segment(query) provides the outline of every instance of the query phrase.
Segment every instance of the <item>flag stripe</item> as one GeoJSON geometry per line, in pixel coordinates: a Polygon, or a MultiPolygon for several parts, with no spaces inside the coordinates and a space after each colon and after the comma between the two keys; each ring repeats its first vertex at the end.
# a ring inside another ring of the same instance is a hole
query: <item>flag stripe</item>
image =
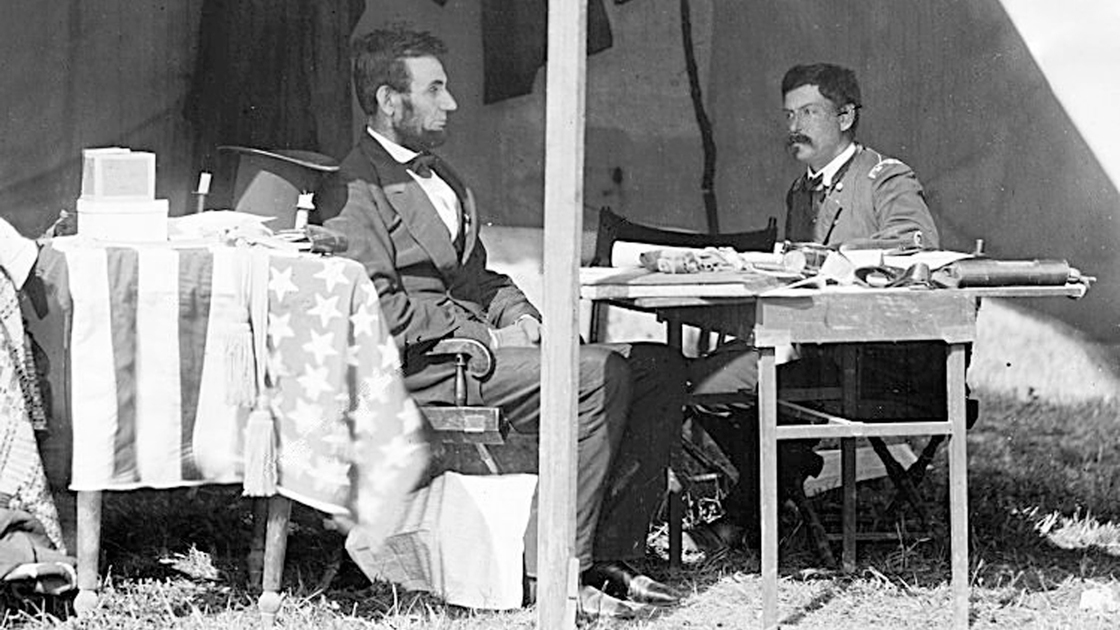
{"type": "Polygon", "coordinates": [[[181,474],[183,479],[198,480],[203,478],[194,459],[193,440],[198,411],[201,380],[204,361],[212,294],[213,270],[213,256],[208,250],[182,250],[180,257],[178,285],[180,289],[179,304],[179,362],[181,401],[180,429],[181,453],[181,474]]]}
{"type": "Polygon", "coordinates": [[[139,267],[139,300],[137,310],[136,453],[140,482],[158,487],[174,486],[181,480],[181,432],[179,350],[179,252],[169,248],[149,248],[140,250],[139,267]]]}
{"type": "Polygon", "coordinates": [[[69,384],[73,442],[71,489],[77,491],[111,488],[117,419],[116,374],[114,369],[112,340],[105,325],[110,316],[110,296],[105,249],[74,246],[63,250],[66,256],[72,305],[69,384]]]}
{"type": "Polygon", "coordinates": [[[113,355],[117,378],[117,428],[115,438],[113,480],[119,483],[137,482],[135,443],[136,431],[136,366],[137,344],[136,314],[138,302],[138,253],[135,249],[109,248],[107,252],[107,277],[111,290],[110,315],[113,355]]]}

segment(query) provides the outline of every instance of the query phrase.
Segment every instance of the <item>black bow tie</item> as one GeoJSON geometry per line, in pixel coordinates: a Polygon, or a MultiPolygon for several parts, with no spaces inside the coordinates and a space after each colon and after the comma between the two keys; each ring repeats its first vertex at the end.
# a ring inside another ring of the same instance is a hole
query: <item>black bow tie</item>
{"type": "Polygon", "coordinates": [[[804,176],[795,182],[793,186],[795,192],[806,193],[812,193],[819,192],[824,190],[823,181],[823,173],[820,173],[814,177],[804,176]]]}
{"type": "Polygon", "coordinates": [[[433,171],[433,167],[437,162],[439,158],[433,154],[426,152],[422,152],[406,163],[406,167],[418,176],[422,178],[431,178],[433,171]]]}

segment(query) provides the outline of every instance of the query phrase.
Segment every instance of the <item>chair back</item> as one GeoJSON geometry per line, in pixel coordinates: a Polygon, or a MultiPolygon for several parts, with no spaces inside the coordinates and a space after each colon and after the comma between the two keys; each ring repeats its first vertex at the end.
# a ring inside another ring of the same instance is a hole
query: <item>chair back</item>
{"type": "Polygon", "coordinates": [[[713,234],[698,233],[652,227],[633,222],[615,213],[607,206],[600,210],[596,241],[595,254],[590,266],[610,266],[612,249],[616,241],[631,241],[663,246],[700,248],[709,247],[730,247],[737,251],[771,251],[777,240],[777,219],[770,216],[766,227],[760,230],[731,233],[713,234]]]}
{"type": "MultiPolygon", "coordinates": [[[[617,241],[631,241],[661,246],[698,248],[711,247],[730,247],[737,251],[772,251],[777,240],[777,218],[770,217],[766,227],[760,230],[717,234],[696,233],[652,227],[633,222],[615,213],[608,207],[603,207],[600,211],[594,256],[590,264],[599,267],[611,267],[612,248],[617,241]]],[[[594,302],[591,307],[590,327],[588,332],[589,340],[593,342],[600,341],[606,325],[606,303],[594,302]]],[[[695,353],[700,354],[706,352],[709,346],[709,331],[701,330],[696,343],[695,353]]],[[[667,323],[667,334],[671,345],[680,345],[682,332],[680,325],[672,326],[667,323]]],[[[717,343],[724,342],[722,334],[717,343]]]]}

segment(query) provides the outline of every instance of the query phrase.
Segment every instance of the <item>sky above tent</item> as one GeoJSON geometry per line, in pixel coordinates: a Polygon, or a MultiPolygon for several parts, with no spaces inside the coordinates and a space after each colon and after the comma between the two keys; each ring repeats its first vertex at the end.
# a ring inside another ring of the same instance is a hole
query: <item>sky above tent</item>
{"type": "Polygon", "coordinates": [[[1070,0],[1063,2],[1039,2],[1035,0],[1002,0],[1003,5],[1060,102],[1114,184],[1120,187],[1120,124],[1115,123],[1116,116],[1107,112],[1120,101],[1120,83],[1117,79],[1116,64],[1120,31],[1120,3],[1113,0],[1070,0]]]}

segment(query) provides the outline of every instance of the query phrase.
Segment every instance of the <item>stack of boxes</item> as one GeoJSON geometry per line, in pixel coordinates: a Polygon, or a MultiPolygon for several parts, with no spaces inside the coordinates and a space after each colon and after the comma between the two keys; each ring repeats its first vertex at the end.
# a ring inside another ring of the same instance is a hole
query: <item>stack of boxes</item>
{"type": "Polygon", "coordinates": [[[135,242],[167,241],[168,199],[155,199],[155,157],[154,153],[115,148],[83,149],[83,169],[81,195],[77,201],[78,235],[101,240],[135,242]]]}

